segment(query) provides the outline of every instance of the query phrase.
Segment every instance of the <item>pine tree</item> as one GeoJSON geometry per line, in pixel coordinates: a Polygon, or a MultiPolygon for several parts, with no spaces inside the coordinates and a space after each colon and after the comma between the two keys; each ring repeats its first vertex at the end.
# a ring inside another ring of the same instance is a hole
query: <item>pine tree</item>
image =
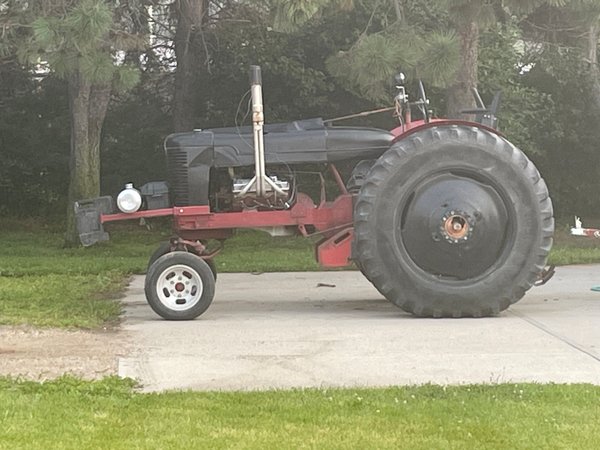
{"type": "Polygon", "coordinates": [[[138,39],[127,32],[126,9],[114,3],[102,0],[43,0],[38,2],[7,1],[2,12],[1,23],[9,38],[5,40],[5,45],[10,41],[20,60],[39,73],[51,72],[67,81],[71,119],[70,175],[65,242],[68,246],[77,245],[78,239],[75,223],[73,204],[76,200],[97,197],[100,192],[100,145],[101,131],[113,89],[125,89],[137,83],[138,75],[136,70],[122,63],[123,52],[138,45],[138,39]]]}

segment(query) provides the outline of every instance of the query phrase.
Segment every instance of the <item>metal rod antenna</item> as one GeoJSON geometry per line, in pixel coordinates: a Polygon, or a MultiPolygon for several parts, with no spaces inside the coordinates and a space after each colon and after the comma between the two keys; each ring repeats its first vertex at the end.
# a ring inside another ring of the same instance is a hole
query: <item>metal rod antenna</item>
{"type": "Polygon", "coordinates": [[[263,128],[264,126],[264,114],[262,92],[262,82],[260,66],[252,65],[250,69],[251,92],[252,106],[253,135],[254,139],[255,167],[256,189],[256,193],[259,198],[265,195],[265,171],[264,140],[263,128]]]}

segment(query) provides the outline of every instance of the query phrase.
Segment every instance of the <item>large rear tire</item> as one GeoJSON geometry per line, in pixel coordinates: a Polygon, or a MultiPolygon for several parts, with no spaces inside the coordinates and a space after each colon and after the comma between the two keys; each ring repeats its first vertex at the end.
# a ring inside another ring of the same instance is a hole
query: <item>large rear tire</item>
{"type": "Polygon", "coordinates": [[[476,127],[446,125],[430,128],[416,133],[396,143],[378,160],[369,173],[359,194],[354,211],[356,256],[365,275],[386,298],[401,308],[418,316],[431,317],[477,317],[495,315],[520,299],[536,280],[543,269],[551,246],[554,226],[552,206],[546,185],[533,164],[520,150],[499,136],[476,127]]]}

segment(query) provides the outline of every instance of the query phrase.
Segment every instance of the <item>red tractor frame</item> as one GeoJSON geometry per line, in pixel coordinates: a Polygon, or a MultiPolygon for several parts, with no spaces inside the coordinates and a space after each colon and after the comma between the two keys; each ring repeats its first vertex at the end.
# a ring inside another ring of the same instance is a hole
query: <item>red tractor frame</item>
{"type": "Polygon", "coordinates": [[[368,280],[392,303],[418,316],[443,317],[475,317],[495,315],[520,299],[532,285],[552,275],[544,269],[554,229],[551,201],[545,184],[532,162],[496,130],[499,94],[487,109],[476,92],[478,108],[464,113],[475,115],[475,121],[432,119],[421,82],[417,101],[409,102],[400,76],[397,80],[397,94],[392,107],[341,118],[358,117],[377,112],[392,111],[401,124],[390,131],[368,128],[333,126],[319,118],[264,127],[260,68],[253,66],[251,72],[253,128],[224,128],[171,135],[165,140],[171,200],[167,205],[143,204],[141,194],[130,185],[116,199],[122,213],[115,213],[110,196],[75,203],[81,239],[85,246],[107,238],[102,225],[114,221],[172,216],[175,238],[160,247],[150,259],[145,288],[148,302],[159,315],[170,320],[191,320],[206,311],[214,296],[216,272],[212,259],[220,249],[209,250],[206,241],[229,239],[236,229],[255,229],[322,237],[316,245],[316,258],[323,267],[342,267],[355,263],[368,280]],[[295,188],[294,175],[273,174],[277,163],[290,169],[301,163],[318,163],[326,165],[341,194],[332,201],[327,201],[322,177],[319,203],[295,188]],[[358,161],[349,180],[344,181],[336,166],[337,161],[358,161]],[[254,165],[253,178],[240,178],[239,174],[254,165]],[[420,120],[412,120],[412,110],[419,111],[420,120]]]}

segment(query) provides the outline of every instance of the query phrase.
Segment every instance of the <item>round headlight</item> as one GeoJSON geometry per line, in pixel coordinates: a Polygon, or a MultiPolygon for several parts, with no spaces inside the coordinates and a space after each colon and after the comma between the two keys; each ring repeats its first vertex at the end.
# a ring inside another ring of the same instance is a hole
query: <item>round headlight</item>
{"type": "Polygon", "coordinates": [[[141,195],[139,191],[133,187],[133,184],[127,183],[124,190],[120,192],[117,198],[117,205],[120,210],[124,213],[133,213],[139,210],[142,204],[142,199],[141,195]]]}

